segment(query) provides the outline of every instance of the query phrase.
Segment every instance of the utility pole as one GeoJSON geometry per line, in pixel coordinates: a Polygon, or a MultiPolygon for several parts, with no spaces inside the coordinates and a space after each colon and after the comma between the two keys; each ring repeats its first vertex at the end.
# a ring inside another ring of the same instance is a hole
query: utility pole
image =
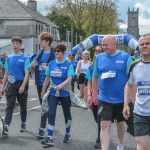
{"type": "Polygon", "coordinates": [[[73,24],[71,20],[71,48],[70,48],[72,52],[73,42],[73,24]]]}

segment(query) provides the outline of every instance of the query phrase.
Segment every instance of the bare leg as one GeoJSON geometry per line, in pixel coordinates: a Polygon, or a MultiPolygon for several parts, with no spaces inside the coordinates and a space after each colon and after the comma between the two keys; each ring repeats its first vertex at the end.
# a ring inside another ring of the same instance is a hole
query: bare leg
{"type": "Polygon", "coordinates": [[[102,150],[109,150],[110,140],[110,133],[111,121],[101,121],[101,131],[100,135],[101,143],[102,150]]]}
{"type": "Polygon", "coordinates": [[[141,136],[135,137],[137,148],[137,150],[148,150],[149,148],[149,136],[147,135],[145,136],[141,136]]]}
{"type": "Polygon", "coordinates": [[[123,140],[126,129],[125,125],[123,121],[119,122],[120,123],[116,122],[117,128],[118,144],[122,144],[123,142],[123,140]]]}

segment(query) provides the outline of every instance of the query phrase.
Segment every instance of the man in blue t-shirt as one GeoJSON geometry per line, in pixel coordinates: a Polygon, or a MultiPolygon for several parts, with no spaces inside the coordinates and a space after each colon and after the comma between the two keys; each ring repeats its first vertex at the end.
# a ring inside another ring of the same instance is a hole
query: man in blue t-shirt
{"type": "Polygon", "coordinates": [[[14,108],[16,100],[17,99],[20,104],[21,122],[21,127],[20,132],[27,132],[26,124],[27,110],[27,104],[28,88],[28,84],[27,84],[29,77],[30,63],[29,59],[26,55],[19,51],[22,44],[22,40],[21,37],[17,36],[12,38],[13,54],[8,56],[5,62],[4,69],[5,67],[5,72],[4,76],[3,85],[1,91],[2,96],[4,93],[5,88],[7,89],[6,96],[7,100],[7,104],[5,117],[4,124],[4,135],[7,136],[8,136],[8,128],[11,122],[14,108]],[[7,88],[6,86],[7,83],[7,88]]]}
{"type": "Polygon", "coordinates": [[[101,120],[101,141],[102,149],[108,150],[109,149],[110,139],[110,132],[111,122],[115,122],[113,121],[116,120],[118,140],[117,150],[122,150],[124,149],[122,144],[123,142],[124,132],[125,134],[124,118],[122,114],[124,99],[124,88],[126,83],[127,77],[128,66],[132,61],[131,57],[128,54],[117,50],[116,47],[117,46],[115,37],[112,35],[108,35],[103,38],[102,43],[102,47],[104,51],[105,52],[97,56],[94,65],[93,74],[92,85],[94,96],[99,102],[99,107],[98,114],[101,120]],[[99,91],[99,93],[96,92],[99,91]]]}
{"type": "MultiPolygon", "coordinates": [[[[42,48],[39,52],[35,54],[35,56],[31,61],[31,67],[35,69],[35,83],[37,87],[38,95],[40,103],[42,106],[42,102],[41,93],[45,77],[45,71],[50,61],[54,60],[55,58],[54,52],[53,49],[50,48],[50,46],[53,40],[53,36],[49,33],[48,32],[44,32],[39,35],[39,43],[41,48],[42,48]]],[[[44,138],[45,136],[45,132],[47,117],[47,113],[46,113],[42,115],[41,116],[40,129],[39,129],[37,137],[40,138],[44,138]]]]}

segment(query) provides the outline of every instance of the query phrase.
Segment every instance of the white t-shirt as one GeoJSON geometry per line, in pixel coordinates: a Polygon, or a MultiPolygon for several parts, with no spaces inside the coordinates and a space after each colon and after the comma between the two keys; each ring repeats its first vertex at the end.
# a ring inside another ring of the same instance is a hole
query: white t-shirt
{"type": "Polygon", "coordinates": [[[127,81],[131,84],[136,84],[137,88],[136,99],[134,107],[134,113],[138,114],[139,115],[146,116],[150,116],[150,63],[145,63],[141,61],[139,62],[135,65],[131,71],[129,77],[129,81],[127,81]]]}

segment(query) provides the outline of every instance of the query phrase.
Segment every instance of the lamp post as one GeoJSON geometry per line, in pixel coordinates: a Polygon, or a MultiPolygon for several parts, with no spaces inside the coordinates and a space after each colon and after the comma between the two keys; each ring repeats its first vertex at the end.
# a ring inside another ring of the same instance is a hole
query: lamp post
{"type": "Polygon", "coordinates": [[[80,40],[81,43],[82,41],[82,37],[84,36],[79,36],[80,40]]]}
{"type": "Polygon", "coordinates": [[[69,40],[70,34],[71,31],[67,31],[67,37],[68,41],[67,39],[68,43],[68,51],[69,53],[69,48],[70,48],[69,44],[69,40]]]}

